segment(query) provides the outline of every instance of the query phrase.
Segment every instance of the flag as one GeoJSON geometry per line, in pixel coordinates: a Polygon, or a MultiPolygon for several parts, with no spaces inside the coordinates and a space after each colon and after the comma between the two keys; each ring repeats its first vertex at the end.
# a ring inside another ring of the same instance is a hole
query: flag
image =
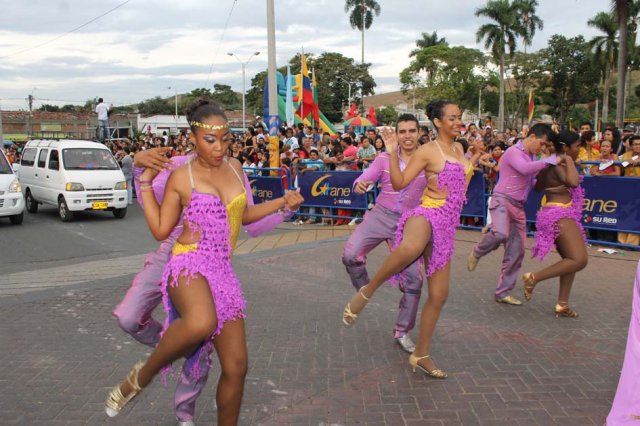
{"type": "Polygon", "coordinates": [[[302,52],[301,61],[301,85],[298,95],[299,103],[298,114],[303,121],[307,116],[313,112],[313,94],[305,55],[302,52]]]}
{"type": "Polygon", "coordinates": [[[530,90],[529,96],[528,115],[528,122],[530,126],[531,124],[533,119],[535,107],[534,102],[533,94],[533,90],[530,90]]]}
{"type": "Polygon", "coordinates": [[[294,126],[294,115],[293,102],[292,87],[290,66],[287,66],[287,70],[286,93],[286,101],[285,114],[286,118],[287,126],[291,127],[294,126]]]}
{"type": "Polygon", "coordinates": [[[371,106],[366,117],[370,120],[374,127],[378,125],[375,110],[375,108],[371,106]]]}
{"type": "Polygon", "coordinates": [[[319,126],[319,114],[318,95],[317,86],[316,73],[314,68],[313,73],[313,81],[312,79],[313,87],[313,91],[312,89],[313,97],[313,114],[314,126],[319,126]]]}

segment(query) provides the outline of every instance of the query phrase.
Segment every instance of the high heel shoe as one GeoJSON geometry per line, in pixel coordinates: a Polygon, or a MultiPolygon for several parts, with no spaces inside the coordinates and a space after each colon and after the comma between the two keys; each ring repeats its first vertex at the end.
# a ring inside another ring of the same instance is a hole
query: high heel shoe
{"type": "Polygon", "coordinates": [[[137,395],[139,394],[142,389],[139,385],[138,380],[138,375],[140,370],[144,364],[143,362],[136,363],[131,371],[127,376],[126,380],[133,390],[125,397],[120,389],[120,385],[116,385],[109,393],[105,402],[105,411],[108,416],[112,418],[118,415],[124,406],[129,402],[137,395]]]}
{"type": "Polygon", "coordinates": [[[447,373],[440,369],[427,370],[427,369],[418,363],[420,360],[430,358],[430,355],[426,355],[421,357],[417,357],[412,353],[409,358],[409,362],[411,366],[414,373],[415,373],[417,367],[419,369],[429,376],[438,379],[444,379],[448,377],[447,373]]]}
{"type": "Polygon", "coordinates": [[[524,298],[529,302],[532,298],[532,294],[536,283],[534,275],[532,272],[528,272],[528,273],[523,274],[522,279],[524,283],[524,298]]]}
{"type": "MultiPolygon", "coordinates": [[[[351,305],[349,301],[346,306],[343,312],[342,319],[343,323],[347,326],[351,326],[356,320],[359,314],[353,313],[351,309],[351,305]],[[350,322],[347,320],[351,320],[350,322]]],[[[361,287],[357,293],[365,300],[365,306],[369,299],[362,291],[368,286],[366,285],[361,287]]],[[[364,309],[364,305],[361,310],[364,309]]]]}
{"type": "Polygon", "coordinates": [[[556,318],[561,317],[566,317],[573,318],[578,317],[578,313],[570,308],[567,302],[560,302],[555,305],[554,311],[556,318]]]}

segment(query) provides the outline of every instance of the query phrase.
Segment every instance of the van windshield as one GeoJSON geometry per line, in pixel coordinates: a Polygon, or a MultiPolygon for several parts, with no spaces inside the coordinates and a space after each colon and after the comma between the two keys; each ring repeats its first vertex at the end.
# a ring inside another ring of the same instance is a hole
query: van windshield
{"type": "Polygon", "coordinates": [[[13,174],[13,172],[10,164],[6,158],[5,155],[0,152],[0,174],[13,174]]]}
{"type": "Polygon", "coordinates": [[[118,170],[119,166],[112,155],[111,152],[105,149],[89,148],[69,148],[62,150],[63,163],[66,170],[118,170]]]}

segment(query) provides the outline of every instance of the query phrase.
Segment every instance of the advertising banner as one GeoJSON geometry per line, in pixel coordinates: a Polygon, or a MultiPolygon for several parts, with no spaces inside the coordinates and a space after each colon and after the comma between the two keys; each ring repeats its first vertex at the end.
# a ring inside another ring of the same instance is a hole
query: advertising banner
{"type": "Polygon", "coordinates": [[[485,180],[482,172],[476,172],[472,178],[468,186],[466,195],[467,197],[467,201],[463,208],[461,215],[464,216],[479,217],[483,217],[486,209],[484,196],[485,190],[485,180]]]}
{"type": "Polygon", "coordinates": [[[282,197],[284,194],[284,190],[282,178],[278,177],[264,176],[249,176],[249,182],[251,186],[254,203],[257,204],[274,199],[282,197]]]}
{"type": "Polygon", "coordinates": [[[367,208],[367,199],[366,194],[358,194],[353,191],[353,182],[362,172],[339,171],[334,172],[308,171],[298,176],[298,184],[301,194],[305,200],[302,206],[317,206],[322,207],[363,209],[367,208]]]}
{"type": "MultiPolygon", "coordinates": [[[[613,231],[634,232],[640,232],[640,183],[640,179],[625,177],[594,177],[586,176],[582,184],[585,190],[585,202],[583,208],[582,222],[585,227],[592,228],[609,229],[613,231]]],[[[525,206],[527,220],[535,221],[536,212],[539,208],[542,197],[542,193],[532,192],[525,206]]]]}

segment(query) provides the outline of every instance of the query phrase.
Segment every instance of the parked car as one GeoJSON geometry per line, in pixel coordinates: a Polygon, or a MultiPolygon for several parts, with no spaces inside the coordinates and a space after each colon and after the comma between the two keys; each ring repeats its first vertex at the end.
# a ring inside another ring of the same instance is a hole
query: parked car
{"type": "Polygon", "coordinates": [[[21,185],[18,178],[14,172],[9,161],[2,150],[0,150],[0,217],[8,217],[12,224],[18,225],[23,222],[25,203],[21,185]]]}
{"type": "Polygon", "coordinates": [[[111,211],[116,218],[124,218],[127,211],[127,185],[122,171],[109,149],[100,143],[78,140],[31,140],[25,146],[22,153],[19,177],[25,194],[26,210],[30,213],[36,213],[40,204],[47,204],[57,206],[61,220],[67,222],[72,220],[76,211],[111,211]]]}

